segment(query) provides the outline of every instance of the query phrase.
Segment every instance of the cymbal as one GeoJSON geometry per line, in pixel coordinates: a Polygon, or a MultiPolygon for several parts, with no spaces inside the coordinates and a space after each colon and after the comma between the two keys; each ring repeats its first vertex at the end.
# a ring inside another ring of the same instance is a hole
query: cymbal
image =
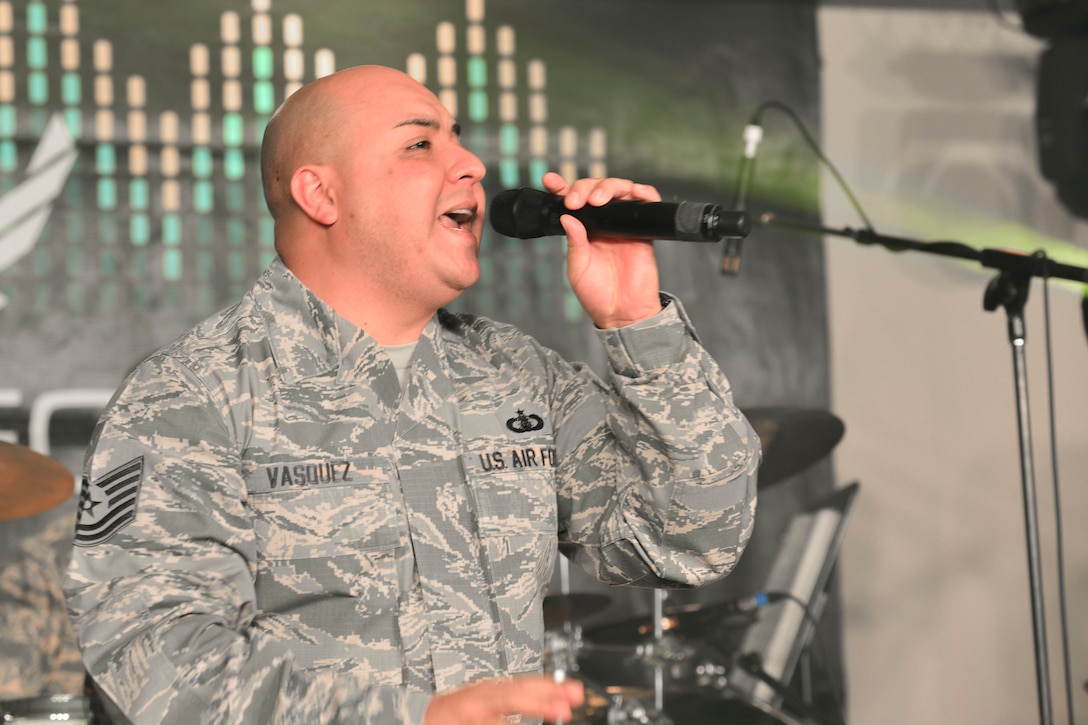
{"type": "MultiPolygon", "coordinates": [[[[734,604],[726,602],[719,604],[686,604],[678,607],[666,608],[662,611],[661,629],[664,636],[671,637],[702,639],[713,633],[738,633],[751,624],[755,616],[753,612],[738,612],[734,604]]],[[[638,644],[654,637],[655,623],[652,617],[633,619],[597,627],[586,632],[585,636],[592,644],[638,644]]]]}
{"type": "Polygon", "coordinates": [[[574,593],[570,594],[549,595],[544,598],[543,605],[544,625],[548,628],[583,619],[605,609],[610,604],[611,600],[607,595],[584,593],[574,593]]]}
{"type": "Polygon", "coordinates": [[[842,438],[845,428],[843,422],[828,410],[783,406],[764,406],[740,409],[759,435],[763,450],[763,459],[758,474],[758,486],[762,488],[783,480],[803,470],[828,454],[842,438]]]}
{"type": "Polygon", "coordinates": [[[74,476],[63,464],[23,446],[0,441],[0,521],[8,521],[31,516],[48,510],[60,504],[74,493],[74,476]]]}

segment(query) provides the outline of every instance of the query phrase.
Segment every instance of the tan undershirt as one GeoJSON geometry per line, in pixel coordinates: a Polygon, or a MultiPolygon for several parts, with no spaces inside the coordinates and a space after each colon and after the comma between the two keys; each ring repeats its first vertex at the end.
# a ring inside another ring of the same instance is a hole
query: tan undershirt
{"type": "Polygon", "coordinates": [[[409,367],[411,358],[418,343],[418,340],[407,344],[388,346],[381,346],[389,357],[393,364],[401,389],[403,390],[409,367]]]}

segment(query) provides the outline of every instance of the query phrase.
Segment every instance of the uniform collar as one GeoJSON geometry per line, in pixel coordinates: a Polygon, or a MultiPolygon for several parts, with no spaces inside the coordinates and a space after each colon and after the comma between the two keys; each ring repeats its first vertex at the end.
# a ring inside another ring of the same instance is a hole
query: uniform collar
{"type": "Polygon", "coordinates": [[[277,366],[288,383],[292,383],[302,379],[329,373],[340,365],[340,348],[336,312],[312,292],[288,269],[280,258],[276,257],[256,283],[254,291],[256,303],[262,313],[277,366]]]}
{"type": "MultiPolygon", "coordinates": [[[[258,307],[262,312],[276,363],[284,379],[289,383],[316,376],[336,373],[339,382],[346,382],[365,371],[377,382],[389,372],[395,390],[399,390],[391,363],[376,341],[361,329],[346,320],[308,288],[276,257],[258,281],[254,291],[258,307]]],[[[436,318],[432,318],[423,330],[420,341],[422,348],[429,348],[434,355],[441,347],[441,336],[436,318]]]]}

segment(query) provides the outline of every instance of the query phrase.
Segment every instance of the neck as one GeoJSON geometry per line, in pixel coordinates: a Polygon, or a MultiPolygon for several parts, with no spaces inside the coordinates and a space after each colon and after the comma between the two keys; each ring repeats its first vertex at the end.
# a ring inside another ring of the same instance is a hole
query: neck
{"type": "Polygon", "coordinates": [[[340,314],[363,330],[379,344],[385,346],[391,346],[402,345],[417,342],[420,338],[425,327],[433,316],[433,311],[422,318],[397,320],[389,316],[385,316],[371,308],[360,309],[357,315],[352,315],[347,311],[336,308],[340,314]]]}
{"type": "Polygon", "coordinates": [[[357,326],[382,345],[400,345],[418,341],[425,327],[441,306],[450,302],[456,295],[447,300],[424,299],[407,293],[379,277],[369,274],[366,270],[380,268],[376,262],[362,263],[350,256],[336,256],[328,251],[336,247],[320,243],[294,244],[279,251],[284,262],[305,286],[343,317],[357,326]]]}
{"type": "Polygon", "coordinates": [[[437,308],[390,296],[354,278],[339,280],[335,273],[311,275],[292,270],[304,285],[343,317],[361,329],[381,345],[400,345],[417,341],[428,323],[437,311],[437,308]]]}

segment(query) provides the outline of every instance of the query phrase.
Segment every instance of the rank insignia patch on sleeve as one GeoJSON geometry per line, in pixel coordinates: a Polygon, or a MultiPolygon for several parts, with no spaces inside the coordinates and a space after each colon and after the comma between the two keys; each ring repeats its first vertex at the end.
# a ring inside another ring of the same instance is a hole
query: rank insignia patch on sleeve
{"type": "Polygon", "coordinates": [[[89,547],[103,543],[135,518],[138,491],[142,482],[143,458],[139,457],[109,472],[93,483],[85,477],[82,482],[74,543],[79,546],[89,547]]]}

